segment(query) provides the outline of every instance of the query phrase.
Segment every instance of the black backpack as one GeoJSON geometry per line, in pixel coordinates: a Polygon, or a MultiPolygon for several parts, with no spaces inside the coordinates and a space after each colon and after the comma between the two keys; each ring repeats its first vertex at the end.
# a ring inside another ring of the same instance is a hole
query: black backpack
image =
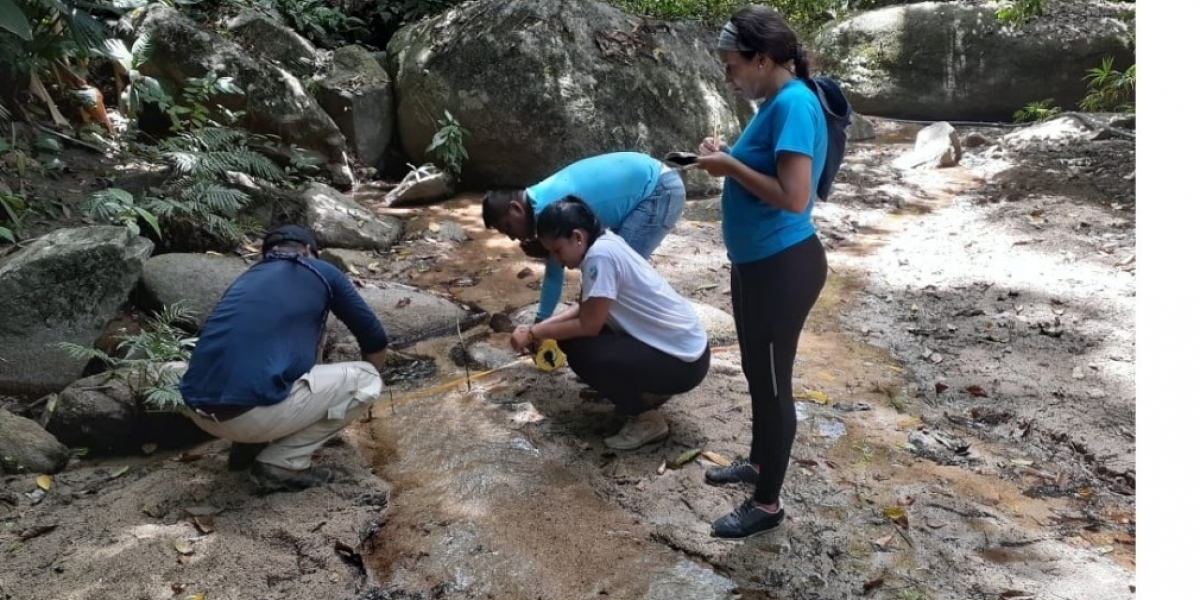
{"type": "Polygon", "coordinates": [[[846,130],[850,122],[853,111],[839,84],[834,80],[825,76],[815,76],[805,80],[806,85],[815,93],[825,113],[828,139],[827,151],[823,170],[819,178],[817,190],[818,198],[822,200],[828,200],[834,179],[841,166],[845,153],[847,138],[846,130]]]}

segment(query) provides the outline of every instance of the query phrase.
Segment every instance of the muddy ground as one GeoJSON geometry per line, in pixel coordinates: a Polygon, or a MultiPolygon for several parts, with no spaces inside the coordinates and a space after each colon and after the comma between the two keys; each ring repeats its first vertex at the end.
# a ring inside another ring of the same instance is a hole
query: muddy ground
{"type": "MultiPolygon", "coordinates": [[[[833,200],[816,207],[816,219],[829,253],[832,275],[801,339],[795,383],[800,425],[783,499],[789,516],[785,530],[743,543],[709,538],[708,524],[744,499],[749,490],[704,485],[704,457],[673,469],[661,466],[693,448],[731,459],[749,452],[749,402],[735,349],[721,344],[703,386],[663,407],[673,432],[665,442],[622,454],[604,448],[610,405],[578,398],[581,386],[566,369],[544,375],[524,363],[432,395],[413,392],[466,374],[448,355],[457,338],[424,341],[407,352],[436,358],[437,375],[390,390],[371,418],[347,430],[316,462],[339,472],[335,485],[294,494],[255,495],[244,475],[224,471],[226,442],[213,441],[185,451],[73,463],[38,504],[27,495],[38,487],[33,476],[7,477],[0,499],[0,599],[203,599],[662,598],[1132,598],[1136,589],[1134,322],[1136,270],[1133,142],[1117,139],[1036,143],[1022,150],[968,149],[959,167],[898,172],[888,162],[907,148],[918,127],[879,120],[877,140],[853,145],[833,200]]],[[[417,211],[409,221],[409,240],[387,255],[363,257],[362,276],[396,280],[442,291],[494,313],[518,309],[536,301],[540,268],[503,237],[481,229],[475,194],[417,211]]],[[[687,297],[729,311],[728,268],[720,240],[718,204],[695,199],[653,264],[687,297]]],[[[502,346],[506,337],[482,326],[463,334],[502,346]]],[[[1009,130],[979,129],[993,140],[1009,130]]]]}

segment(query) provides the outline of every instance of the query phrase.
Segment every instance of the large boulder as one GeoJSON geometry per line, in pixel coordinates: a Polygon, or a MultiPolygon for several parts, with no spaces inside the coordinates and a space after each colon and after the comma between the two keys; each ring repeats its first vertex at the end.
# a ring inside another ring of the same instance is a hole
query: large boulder
{"type": "Polygon", "coordinates": [[[269,15],[254,9],[243,11],[234,17],[226,26],[227,30],[239,44],[254,51],[259,55],[272,61],[298,77],[312,77],[317,71],[322,61],[321,52],[309,41],[284,24],[276,15],[269,15]]]}
{"type": "Polygon", "coordinates": [[[128,299],[153,248],[151,241],[133,234],[125,227],[96,226],[57,230],[38,239],[22,250],[0,260],[0,368],[0,392],[25,397],[34,397],[63,389],[80,376],[88,360],[75,357],[55,345],[65,341],[90,348],[107,323],[128,299]]]}
{"type": "Polygon", "coordinates": [[[394,110],[390,77],[369,51],[357,45],[342,47],[335,51],[327,74],[316,81],[316,98],[327,113],[332,117],[352,148],[359,161],[368,166],[381,167],[394,132],[394,110]]]}
{"type": "Polygon", "coordinates": [[[46,473],[56,473],[65,466],[69,458],[69,449],[34,421],[11,413],[0,408],[0,474],[7,473],[13,474],[23,472],[46,473]]]}
{"type": "Polygon", "coordinates": [[[85,447],[92,451],[107,453],[122,453],[135,451],[147,444],[168,448],[187,446],[211,438],[182,413],[173,411],[152,410],[143,403],[139,393],[145,383],[138,371],[123,369],[80,379],[62,391],[49,397],[42,418],[45,428],[59,440],[70,447],[85,447]]]}
{"type": "Polygon", "coordinates": [[[241,258],[195,253],[170,253],[156,256],[147,261],[142,271],[140,301],[144,310],[155,311],[172,304],[183,303],[195,314],[194,325],[199,326],[203,324],[233,281],[247,270],[248,266],[241,258]]]}
{"type": "MultiPolygon", "coordinates": [[[[412,287],[396,284],[373,284],[358,291],[380,320],[388,336],[390,345],[395,348],[404,347],[429,338],[455,334],[458,327],[465,331],[477,324],[481,315],[469,312],[454,302],[412,287]]],[[[330,343],[352,341],[353,337],[346,326],[334,317],[329,318],[330,343]]]]}
{"type": "Polygon", "coordinates": [[[1056,105],[1072,108],[1087,94],[1086,71],[1099,66],[1105,57],[1113,57],[1115,68],[1124,69],[1135,61],[1131,40],[1132,26],[1125,20],[1133,14],[1133,5],[1093,0],[1047,3],[1046,14],[1022,26],[1006,25],[996,18],[996,6],[965,2],[923,3],[867,11],[820,31],[815,44],[824,70],[839,78],[856,112],[870,115],[927,120],[1011,120],[1014,112],[1032,102],[1051,98],[1056,105]]]}
{"type": "Polygon", "coordinates": [[[147,63],[140,68],[143,74],[168,81],[180,88],[186,85],[188,78],[203,77],[210,71],[231,78],[246,94],[220,94],[212,100],[232,110],[246,111],[240,125],[256,133],[278,135],[286,146],[291,144],[314,153],[338,185],[351,185],[352,177],[347,162],[345,139],[334,122],[308,93],[298,78],[272,62],[248,53],[245,48],[214,33],[205,30],[177,11],[163,4],[155,3],[146,8],[135,23],[138,34],[147,33],[153,37],[155,49],[147,63]]]}
{"type": "Polygon", "coordinates": [[[324,184],[312,182],[302,193],[303,214],[294,222],[310,228],[320,246],[355,249],[378,250],[386,248],[397,241],[404,231],[403,224],[394,217],[376,214],[360,205],[353,199],[324,184]]]}
{"type": "Polygon", "coordinates": [[[483,187],[528,186],[580,158],[617,150],[636,150],[660,157],[671,151],[692,151],[718,127],[726,137],[738,132],[753,111],[748,103],[739,99],[727,88],[713,49],[717,31],[695,23],[665,23],[632,16],[597,0],[564,1],[558,0],[478,0],[400,29],[387,46],[397,106],[397,124],[403,146],[410,159],[421,162],[446,110],[469,132],[464,141],[469,157],[460,176],[465,184],[483,187]]]}

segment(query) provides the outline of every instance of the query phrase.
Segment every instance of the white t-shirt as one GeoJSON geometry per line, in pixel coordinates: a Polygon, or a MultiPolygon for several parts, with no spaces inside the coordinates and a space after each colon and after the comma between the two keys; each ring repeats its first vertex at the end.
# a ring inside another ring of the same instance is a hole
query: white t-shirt
{"type": "Polygon", "coordinates": [[[687,362],[695,361],[703,354],[708,344],[706,332],[693,306],[670,287],[666,280],[660,275],[618,235],[605,231],[590,248],[580,266],[583,300],[595,297],[613,300],[607,320],[608,325],[641,341],[654,348],[687,362]]]}

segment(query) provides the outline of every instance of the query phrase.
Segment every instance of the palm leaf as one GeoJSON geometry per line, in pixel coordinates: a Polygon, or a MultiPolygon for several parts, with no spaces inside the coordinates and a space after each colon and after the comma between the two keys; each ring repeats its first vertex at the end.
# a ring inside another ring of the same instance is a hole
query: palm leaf
{"type": "Polygon", "coordinates": [[[18,5],[11,0],[0,0],[0,29],[7,30],[23,40],[28,41],[32,41],[32,29],[28,18],[18,5]]]}

